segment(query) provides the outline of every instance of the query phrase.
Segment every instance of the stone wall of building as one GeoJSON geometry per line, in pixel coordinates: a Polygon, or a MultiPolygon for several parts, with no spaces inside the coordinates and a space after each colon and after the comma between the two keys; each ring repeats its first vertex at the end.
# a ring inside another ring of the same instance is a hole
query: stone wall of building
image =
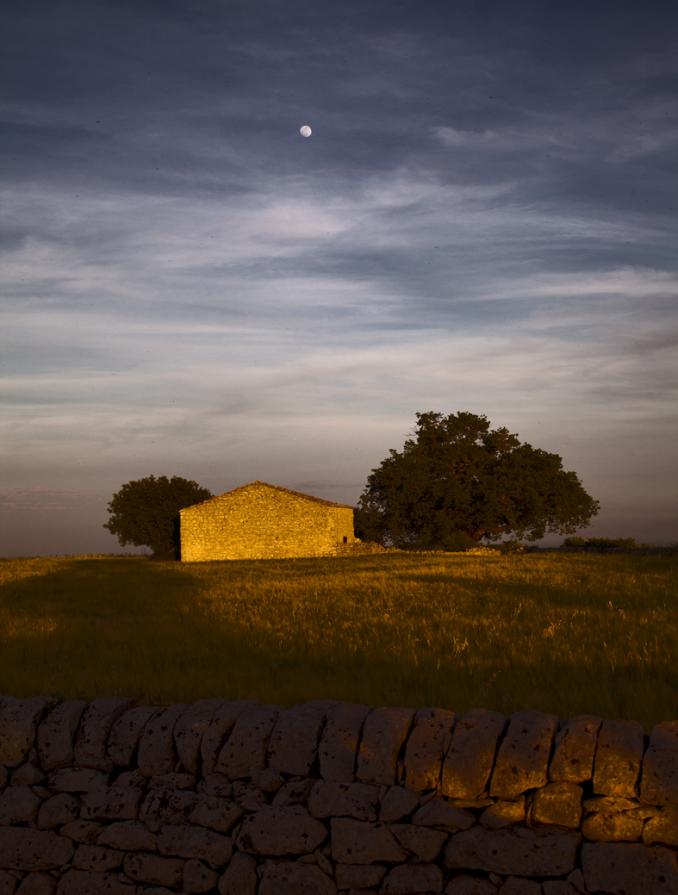
{"type": "Polygon", "coordinates": [[[263,559],[335,555],[343,544],[354,543],[353,509],[258,481],[180,511],[181,558],[184,562],[233,559],[263,559]]]}
{"type": "Polygon", "coordinates": [[[247,701],[203,700],[191,705],[139,706],[126,699],[103,698],[90,702],[0,698],[0,894],[7,895],[165,895],[182,892],[215,895],[524,895],[577,895],[583,893],[674,895],[678,890],[678,721],[659,723],[647,738],[639,724],[584,716],[565,720],[531,710],[507,716],[479,709],[458,717],[443,709],[378,708],[328,701],[307,703],[287,709],[247,701]]]}

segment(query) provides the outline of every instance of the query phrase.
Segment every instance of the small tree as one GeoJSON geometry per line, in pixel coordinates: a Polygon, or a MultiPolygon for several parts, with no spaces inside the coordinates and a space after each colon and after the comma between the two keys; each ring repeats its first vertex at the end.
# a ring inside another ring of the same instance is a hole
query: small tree
{"type": "Polygon", "coordinates": [[[523,444],[505,428],[491,430],[487,417],[465,412],[445,416],[439,412],[416,413],[417,423],[414,438],[407,440],[401,452],[393,450],[369,476],[357,509],[356,526],[359,536],[395,546],[422,549],[458,549],[485,540],[493,541],[505,535],[534,540],[543,537],[546,531],[569,534],[586,525],[598,511],[600,505],[587,494],[575,473],[563,470],[561,456],[523,444]]]}
{"type": "Polygon", "coordinates": [[[149,546],[155,559],[174,559],[179,557],[179,510],[210,498],[212,493],[195,482],[179,477],[150,476],[124,484],[115,494],[107,507],[110,517],[103,527],[116,536],[121,545],[149,546]]]}

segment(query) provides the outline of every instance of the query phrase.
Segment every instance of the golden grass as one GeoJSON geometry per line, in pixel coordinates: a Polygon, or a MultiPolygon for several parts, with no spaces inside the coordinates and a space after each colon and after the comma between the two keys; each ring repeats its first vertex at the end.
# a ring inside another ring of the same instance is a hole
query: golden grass
{"type": "Polygon", "coordinates": [[[281,704],[326,697],[373,704],[438,705],[460,711],[477,705],[509,712],[526,706],[567,716],[586,711],[612,718],[637,718],[648,728],[657,721],[678,717],[678,559],[674,556],[613,556],[542,553],[515,556],[401,553],[346,558],[196,564],[156,563],[133,557],[0,560],[0,629],[3,639],[0,667],[2,691],[19,695],[51,693],[70,697],[121,694],[149,702],[191,701],[205,696],[246,697],[281,704]]]}

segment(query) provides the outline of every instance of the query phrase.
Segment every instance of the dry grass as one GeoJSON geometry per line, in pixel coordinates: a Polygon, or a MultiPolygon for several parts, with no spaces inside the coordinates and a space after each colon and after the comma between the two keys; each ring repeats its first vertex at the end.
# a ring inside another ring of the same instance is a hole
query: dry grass
{"type": "Polygon", "coordinates": [[[586,711],[613,718],[636,718],[648,727],[659,720],[678,717],[678,559],[674,556],[600,556],[545,553],[514,556],[489,556],[392,554],[331,559],[195,564],[154,563],[141,558],[62,558],[0,561],[1,690],[18,695],[50,693],[71,697],[121,693],[148,702],[190,701],[205,696],[244,697],[285,704],[322,696],[373,704],[438,705],[458,710],[480,705],[507,712],[526,706],[567,716],[586,711]]]}

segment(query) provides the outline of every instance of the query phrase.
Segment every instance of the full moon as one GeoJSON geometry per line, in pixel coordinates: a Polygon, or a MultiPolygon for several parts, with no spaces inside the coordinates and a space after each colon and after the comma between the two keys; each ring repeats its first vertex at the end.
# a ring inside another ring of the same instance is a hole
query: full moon
{"type": "Polygon", "coordinates": [[[308,125],[303,125],[300,129],[300,134],[305,138],[309,138],[312,134],[312,130],[310,126],[308,125]]]}

